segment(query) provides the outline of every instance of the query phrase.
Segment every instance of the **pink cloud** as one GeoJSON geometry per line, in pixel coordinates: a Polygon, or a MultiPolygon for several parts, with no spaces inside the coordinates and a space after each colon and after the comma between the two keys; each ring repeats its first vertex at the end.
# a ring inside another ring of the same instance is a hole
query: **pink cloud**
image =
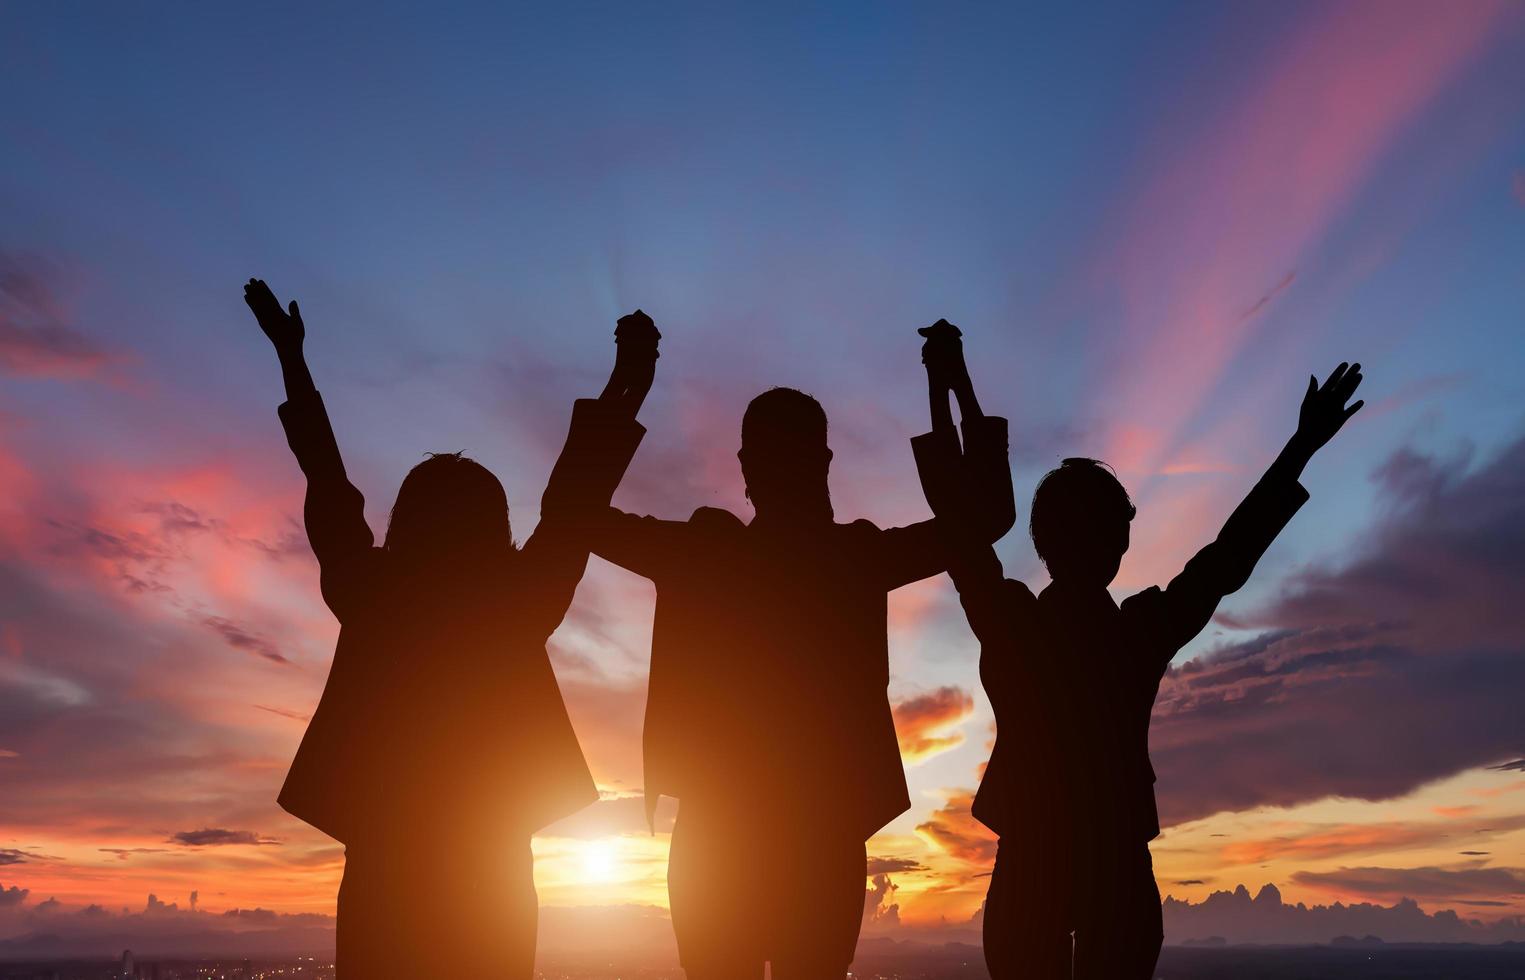
{"type": "Polygon", "coordinates": [[[59,294],[60,277],[56,267],[38,257],[0,252],[0,373],[40,378],[71,379],[91,377],[107,366],[125,360],[125,355],[102,346],[68,322],[68,307],[59,294]]]}

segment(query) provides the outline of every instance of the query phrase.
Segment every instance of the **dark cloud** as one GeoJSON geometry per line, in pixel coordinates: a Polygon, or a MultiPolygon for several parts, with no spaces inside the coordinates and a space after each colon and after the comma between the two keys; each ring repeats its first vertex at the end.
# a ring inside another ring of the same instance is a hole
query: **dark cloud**
{"type": "Polygon", "coordinates": [[[30,889],[25,889],[14,885],[7,887],[0,886],[0,907],[8,907],[23,904],[30,893],[30,889]]]}
{"type": "Polygon", "coordinates": [[[1518,602],[1518,583],[1525,579],[1525,444],[1523,438],[1471,473],[1461,461],[1444,464],[1411,452],[1396,453],[1376,474],[1384,494],[1381,518],[1352,562],[1340,569],[1308,571],[1294,579],[1280,600],[1244,624],[1264,629],[1263,635],[1174,668],[1161,687],[1151,736],[1162,814],[1167,823],[1266,805],[1291,805],[1333,795],[1377,800],[1399,796],[1435,779],[1518,756],[1525,747],[1525,717],[1518,709],[1518,692],[1525,688],[1525,604],[1518,602]]]}
{"type": "Polygon", "coordinates": [[[948,730],[966,719],[973,713],[973,697],[966,691],[956,686],[945,686],[900,702],[893,706],[893,716],[902,755],[911,760],[919,760],[957,746],[964,741],[963,733],[948,730]]]}
{"type": "Polygon", "coordinates": [[[1277,887],[1266,884],[1253,898],[1242,883],[1234,891],[1217,891],[1198,904],[1166,897],[1163,904],[1166,942],[1176,944],[1218,936],[1228,943],[1297,944],[1326,944],[1339,936],[1375,936],[1387,942],[1457,942],[1490,943],[1525,940],[1525,921],[1517,917],[1488,922],[1463,918],[1450,908],[1427,912],[1414,900],[1406,897],[1389,906],[1368,903],[1319,905],[1285,904],[1277,887]]]}
{"type": "Polygon", "coordinates": [[[292,720],[304,723],[310,721],[310,716],[305,714],[280,708],[259,704],[254,704],[253,707],[263,711],[283,717],[292,720]]]}
{"type": "Polygon", "coordinates": [[[272,845],[282,843],[277,840],[260,836],[253,831],[231,830],[216,828],[207,828],[199,830],[178,832],[171,836],[167,841],[193,847],[233,845],[272,845]]]}
{"type": "Polygon", "coordinates": [[[26,852],[16,849],[5,848],[0,850],[0,865],[7,865],[24,863],[29,856],[26,852]]]}
{"type": "Polygon", "coordinates": [[[1418,899],[1515,898],[1525,895],[1525,870],[1515,868],[1471,866],[1456,868],[1428,867],[1413,868],[1357,867],[1325,872],[1299,871],[1292,876],[1298,883],[1330,891],[1380,898],[1405,897],[1418,899]]]}
{"type": "Polygon", "coordinates": [[[1494,766],[1489,768],[1499,771],[1518,771],[1525,772],[1525,759],[1520,759],[1494,766]]]}
{"type": "Polygon", "coordinates": [[[253,654],[276,663],[289,664],[290,660],[281,654],[272,642],[251,632],[233,621],[221,616],[206,616],[201,620],[202,624],[222,637],[233,648],[253,654]]]}
{"type": "Polygon", "coordinates": [[[882,873],[907,873],[924,871],[929,870],[918,861],[906,858],[869,856],[867,864],[867,872],[870,876],[882,873]]]}
{"type": "Polygon", "coordinates": [[[1196,886],[1206,884],[1208,880],[1200,879],[1186,879],[1174,882],[1178,886],[1196,886]]]}
{"type": "Polygon", "coordinates": [[[1239,322],[1241,323],[1252,318],[1260,312],[1271,303],[1273,299],[1292,285],[1298,275],[1295,269],[1286,274],[1283,278],[1240,315],[1239,322]]]}
{"type": "Polygon", "coordinates": [[[873,874],[865,891],[863,922],[864,928],[893,928],[899,925],[899,905],[892,900],[898,889],[887,873],[873,874]]]}
{"type": "Polygon", "coordinates": [[[218,523],[202,515],[194,509],[175,501],[147,503],[141,507],[142,512],[158,517],[161,532],[168,537],[210,531],[217,527],[218,523]]]}
{"type": "Polygon", "coordinates": [[[0,251],[0,372],[21,376],[66,378],[89,377],[107,365],[122,360],[121,355],[107,350],[66,322],[65,308],[57,296],[58,278],[56,267],[37,257],[0,251]]]}
{"type": "Polygon", "coordinates": [[[191,557],[190,548],[197,538],[209,535],[230,548],[256,550],[260,556],[281,562],[295,554],[310,555],[304,532],[293,530],[274,543],[233,533],[225,521],[207,515],[178,501],[168,500],[138,504],[112,526],[97,519],[78,516],[49,516],[44,523],[54,531],[49,549],[53,555],[72,558],[94,557],[106,560],[114,569],[117,579],[130,593],[174,595],[175,591],[167,582],[174,563],[191,557]],[[156,526],[146,530],[121,525],[136,520],[142,514],[152,518],[156,526]]]}
{"type": "Polygon", "coordinates": [[[81,522],[50,518],[45,522],[57,532],[53,553],[68,556],[91,554],[105,559],[158,568],[172,554],[162,541],[138,532],[124,533],[81,522]]]}

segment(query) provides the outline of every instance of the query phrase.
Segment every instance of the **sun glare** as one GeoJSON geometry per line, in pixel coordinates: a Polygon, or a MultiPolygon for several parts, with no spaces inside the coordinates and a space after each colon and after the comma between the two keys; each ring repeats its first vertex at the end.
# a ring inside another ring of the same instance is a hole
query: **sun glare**
{"type": "Polygon", "coordinates": [[[585,880],[598,882],[610,880],[614,876],[618,855],[618,840],[610,838],[589,841],[584,845],[582,861],[585,880]]]}

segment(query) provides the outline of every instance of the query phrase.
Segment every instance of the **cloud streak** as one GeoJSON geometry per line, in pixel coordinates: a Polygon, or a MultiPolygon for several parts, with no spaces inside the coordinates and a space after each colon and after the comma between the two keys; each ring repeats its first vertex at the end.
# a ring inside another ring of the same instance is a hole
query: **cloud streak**
{"type": "Polygon", "coordinates": [[[974,708],[973,696],[957,686],[945,686],[894,704],[892,710],[902,756],[907,764],[914,765],[964,743],[964,733],[954,730],[972,715],[974,708]]]}
{"type": "Polygon", "coordinates": [[[281,844],[278,840],[261,836],[252,831],[232,830],[217,828],[206,828],[198,830],[177,832],[168,839],[168,843],[175,843],[191,847],[242,845],[260,846],[281,844]]]}
{"type": "Polygon", "coordinates": [[[1265,629],[1259,637],[1226,648],[1170,671],[1157,700],[1152,741],[1163,815],[1168,823],[1263,805],[1291,805],[1333,795],[1373,800],[1392,798],[1445,775],[1518,757],[1525,744],[1515,697],[1525,686],[1525,609],[1517,600],[1518,582],[1525,578],[1525,439],[1520,439],[1475,470],[1405,451],[1393,455],[1377,474],[1386,502],[1357,559],[1342,568],[1307,570],[1268,609],[1238,625],[1265,629]]]}
{"type": "Polygon", "coordinates": [[[57,269],[36,256],[0,251],[0,372],[16,376],[61,379],[89,378],[107,366],[125,360],[121,354],[107,350],[64,321],[65,307],[57,293],[57,269]]]}

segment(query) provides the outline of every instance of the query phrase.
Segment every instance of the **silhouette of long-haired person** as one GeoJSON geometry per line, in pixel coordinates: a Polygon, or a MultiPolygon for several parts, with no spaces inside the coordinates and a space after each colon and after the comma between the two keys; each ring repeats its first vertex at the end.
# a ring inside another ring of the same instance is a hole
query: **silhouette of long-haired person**
{"type": "MultiPolygon", "coordinates": [[[[965,528],[951,572],[972,629],[981,642],[980,675],[996,716],[997,740],[973,805],[973,815],[1000,837],[984,913],[984,954],[993,979],[1142,980],[1152,977],[1162,940],[1161,906],[1148,843],[1160,833],[1147,737],[1153,703],[1171,659],[1208,624],[1221,600],[1243,586],[1262,555],[1309,496],[1299,481],[1305,465],[1364,403],[1347,404],[1361,381],[1360,365],[1340,364],[1322,385],[1311,378],[1294,435],[1219,532],[1165,588],[1151,587],[1116,604],[1108,590],[1127,549],[1135,506],[1111,470],[1096,460],[1070,457],[1041,480],[1033,497],[1030,530],[1035,549],[1052,581],[1038,596],[1018,581],[1006,579],[994,551],[965,528]]],[[[920,473],[933,511],[948,517],[942,526],[956,533],[963,500],[988,493],[975,478],[954,486],[947,467],[926,467],[920,473]]]]}
{"type": "Polygon", "coordinates": [[[346,864],[338,898],[337,968],[345,978],[462,976],[531,977],[538,917],[530,844],[532,832],[595,801],[597,792],[567,714],[544,644],[564,617],[586,565],[589,519],[604,509],[645,431],[634,419],[652,380],[659,334],[640,311],[619,321],[615,370],[600,397],[575,401],[568,437],[543,494],[540,523],[521,548],[513,541],[505,490],[489,469],[458,453],[432,454],[406,474],[378,548],[363,513],[363,496],[349,480],[324,406],[304,360],[304,323],[295,301],[284,311],[263,281],[249,280],[244,298],[279,355],[287,396],[279,411],[289,444],[307,480],[304,514],[308,538],[319,563],[323,598],[341,626],[326,686],[278,798],[282,808],[345,844],[346,864]]]}
{"type": "MultiPolygon", "coordinates": [[[[654,581],[657,594],[643,744],[647,816],[651,821],[660,795],[679,799],[668,868],[669,905],[682,963],[690,980],[761,978],[766,962],[778,979],[843,977],[853,958],[863,912],[867,838],[910,806],[888,698],[887,593],[903,585],[940,573],[947,567],[947,538],[932,521],[884,530],[865,520],[837,522],[827,481],[832,457],[826,413],[813,396],[782,386],[757,395],[744,411],[738,459],[755,516],[748,522],[725,510],[701,506],[686,522],[635,516],[612,508],[591,546],[595,554],[654,581]]],[[[970,424],[971,440],[1005,467],[1005,420],[985,419],[970,424]]],[[[985,516],[978,533],[993,542],[1012,525],[1013,509],[985,516]]]]}

